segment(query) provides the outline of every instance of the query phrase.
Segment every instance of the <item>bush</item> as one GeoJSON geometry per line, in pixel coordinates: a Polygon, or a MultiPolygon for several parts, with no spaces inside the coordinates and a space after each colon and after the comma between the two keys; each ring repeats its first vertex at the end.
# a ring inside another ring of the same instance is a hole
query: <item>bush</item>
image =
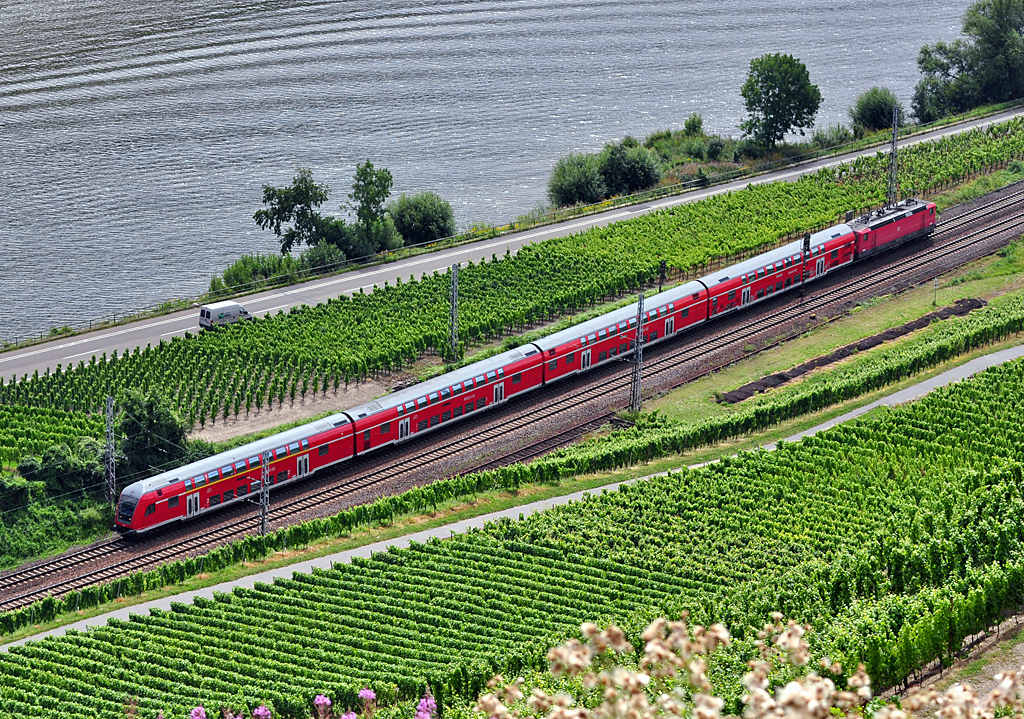
{"type": "Polygon", "coordinates": [[[880,130],[891,128],[893,108],[897,108],[898,125],[903,126],[906,122],[904,109],[895,94],[887,88],[875,86],[860,95],[849,112],[854,125],[859,125],[870,130],[880,130]]]}
{"type": "Polygon", "coordinates": [[[660,165],[650,151],[634,141],[634,145],[628,146],[624,143],[617,145],[610,145],[599,156],[599,170],[608,194],[613,195],[627,195],[656,185],[661,179],[660,165]]]}
{"type": "Polygon", "coordinates": [[[705,158],[705,146],[702,140],[698,139],[696,139],[686,144],[686,154],[695,159],[702,160],[705,158]]]}
{"type": "Polygon", "coordinates": [[[684,133],[689,136],[703,136],[703,124],[701,115],[697,113],[693,113],[686,119],[684,126],[684,133]]]}
{"type": "Polygon", "coordinates": [[[673,136],[672,130],[665,130],[657,131],[648,135],[643,144],[647,149],[654,149],[656,144],[662,141],[670,141],[673,136]]]}
{"type": "Polygon", "coordinates": [[[215,294],[225,288],[234,288],[258,286],[266,284],[268,280],[278,280],[283,279],[290,282],[296,280],[303,263],[289,254],[282,255],[274,254],[270,255],[254,254],[252,255],[243,255],[225,270],[222,278],[214,277],[211,281],[210,291],[215,294]]]}
{"type": "Polygon", "coordinates": [[[345,261],[346,257],[344,252],[339,248],[330,244],[322,243],[303,252],[300,257],[303,270],[307,272],[322,271],[336,267],[345,261]]]}
{"type": "Polygon", "coordinates": [[[853,141],[853,135],[850,130],[841,124],[836,124],[820,128],[815,130],[812,140],[812,144],[817,147],[822,149],[836,147],[853,141]]]}
{"type": "Polygon", "coordinates": [[[717,161],[721,156],[725,148],[725,141],[719,137],[714,137],[709,140],[707,147],[707,159],[711,161],[717,161]]]}
{"type": "Polygon", "coordinates": [[[744,158],[755,159],[761,159],[764,155],[764,150],[754,139],[745,139],[738,143],[734,155],[734,161],[738,161],[744,158]]]}
{"type": "Polygon", "coordinates": [[[599,201],[605,197],[607,192],[600,169],[598,156],[579,153],[571,153],[556,162],[549,180],[547,191],[550,201],[557,206],[567,206],[579,204],[591,204],[599,201]]]}
{"type": "Polygon", "coordinates": [[[403,194],[389,204],[387,210],[398,232],[402,237],[406,245],[411,245],[425,243],[454,235],[456,231],[452,207],[448,202],[434,192],[425,192],[410,196],[403,194]]]}

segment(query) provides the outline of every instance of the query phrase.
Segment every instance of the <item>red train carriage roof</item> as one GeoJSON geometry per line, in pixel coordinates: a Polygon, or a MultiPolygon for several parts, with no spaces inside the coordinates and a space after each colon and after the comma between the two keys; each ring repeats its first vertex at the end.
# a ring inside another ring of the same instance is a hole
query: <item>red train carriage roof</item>
{"type": "MultiPolygon", "coordinates": [[[[351,424],[345,414],[337,413],[266,438],[254,441],[227,451],[177,468],[134,483],[123,490],[122,495],[138,498],[145,494],[227,466],[245,462],[250,459],[261,456],[264,451],[272,451],[294,445],[302,441],[351,424]]],[[[301,444],[294,450],[290,450],[289,454],[301,450],[301,444]]],[[[240,469],[236,472],[248,471],[240,469]]]]}
{"type": "Polygon", "coordinates": [[[452,386],[467,382],[476,383],[477,378],[483,377],[484,381],[479,386],[490,384],[504,378],[508,374],[539,362],[539,351],[533,344],[526,344],[521,347],[513,349],[396,392],[384,396],[345,411],[356,423],[365,418],[389,409],[396,409],[426,397],[449,390],[452,386]],[[534,362],[522,362],[532,357],[534,362]]]}
{"type": "Polygon", "coordinates": [[[860,217],[851,222],[851,226],[858,231],[866,230],[874,230],[901,219],[926,211],[930,203],[911,198],[898,203],[892,208],[883,208],[860,217]]]}
{"type": "MultiPolygon", "coordinates": [[[[634,302],[626,306],[535,341],[536,345],[544,351],[584,338],[599,331],[630,320],[635,320],[637,311],[637,303],[634,302]]],[[[675,305],[674,311],[706,299],[706,289],[697,281],[691,281],[644,299],[645,315],[658,310],[671,304],[675,305]]]]}

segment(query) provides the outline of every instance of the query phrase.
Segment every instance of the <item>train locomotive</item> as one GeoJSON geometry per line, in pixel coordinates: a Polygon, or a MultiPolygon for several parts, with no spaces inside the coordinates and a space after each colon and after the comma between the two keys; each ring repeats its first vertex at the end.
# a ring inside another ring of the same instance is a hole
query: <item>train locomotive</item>
{"type": "Polygon", "coordinates": [[[632,354],[639,332],[645,345],[662,341],[719,316],[820,279],[830,271],[933,232],[936,225],[936,205],[911,198],[827,229],[647,298],[642,325],[638,328],[635,303],[520,347],[336,414],[133,483],[121,491],[113,528],[124,534],[142,534],[174,522],[185,521],[244,499],[261,489],[264,453],[269,453],[269,482],[273,487],[301,480],[319,470],[467,419],[518,396],[632,354]]]}

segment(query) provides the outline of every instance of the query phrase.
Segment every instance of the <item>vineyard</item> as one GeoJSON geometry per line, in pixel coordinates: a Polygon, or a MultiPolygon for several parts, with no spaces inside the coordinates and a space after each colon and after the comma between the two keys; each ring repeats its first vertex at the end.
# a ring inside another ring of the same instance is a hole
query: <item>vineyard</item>
{"type": "Polygon", "coordinates": [[[864,660],[877,685],[893,685],[922,663],[955,652],[965,640],[1024,602],[1024,475],[1018,460],[1024,450],[1024,361],[990,370],[869,422],[841,426],[774,452],[748,453],[699,470],[673,474],[470,534],[389,552],[308,576],[301,575],[90,631],[37,642],[0,654],[0,712],[13,716],[121,717],[125,696],[139,695],[142,716],[182,716],[194,705],[271,703],[277,716],[307,716],[315,694],[328,694],[338,707],[355,706],[358,688],[369,685],[385,703],[416,698],[428,683],[441,703],[474,696],[495,670],[510,674],[542,664],[546,646],[574,632],[581,621],[616,621],[635,637],[649,618],[689,608],[698,622],[723,621],[740,640],[711,670],[722,692],[738,692],[734,671],[768,612],[776,610],[814,625],[814,650],[850,665],[864,660]]]}
{"type": "MultiPolygon", "coordinates": [[[[66,411],[80,418],[100,410],[105,397],[132,387],[156,390],[170,398],[180,414],[195,426],[334,390],[355,380],[403,366],[427,350],[447,351],[448,279],[435,274],[331,301],[202,336],[188,336],[119,355],[104,356],[38,376],[0,379],[0,405],[66,411]]],[[[516,256],[493,257],[460,271],[460,333],[464,342],[489,337],[632,290],[655,279],[662,258],[678,273],[695,271],[718,258],[762,247],[785,235],[834,222],[843,211],[875,205],[884,197],[887,157],[880,154],[822,170],[795,183],[760,185],[521,249],[516,256]]],[[[924,193],[1024,155],[1024,120],[1014,120],[986,130],[978,130],[911,147],[900,154],[903,194],[924,193]]],[[[20,432],[0,431],[0,457],[7,462],[59,437],[74,438],[67,418],[50,422],[40,414],[35,421],[19,424],[20,432]]]]}

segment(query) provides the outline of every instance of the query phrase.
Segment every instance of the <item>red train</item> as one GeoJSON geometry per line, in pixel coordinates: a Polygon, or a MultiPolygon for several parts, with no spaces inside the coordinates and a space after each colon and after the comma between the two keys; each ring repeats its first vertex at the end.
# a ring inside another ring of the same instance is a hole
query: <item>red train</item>
{"type": "MultiPolygon", "coordinates": [[[[122,490],[114,527],[124,533],[140,533],[211,511],[258,491],[261,485],[261,456],[266,451],[271,452],[270,481],[273,485],[299,480],[321,469],[482,412],[511,398],[632,353],[637,335],[636,306],[632,305],[442,376],[317,421],[135,483],[122,490]]],[[[825,273],[879,251],[930,233],[936,225],[936,205],[909,198],[890,208],[827,229],[748,260],[647,298],[642,330],[645,344],[655,343],[722,314],[822,277],[825,273]]]]}

